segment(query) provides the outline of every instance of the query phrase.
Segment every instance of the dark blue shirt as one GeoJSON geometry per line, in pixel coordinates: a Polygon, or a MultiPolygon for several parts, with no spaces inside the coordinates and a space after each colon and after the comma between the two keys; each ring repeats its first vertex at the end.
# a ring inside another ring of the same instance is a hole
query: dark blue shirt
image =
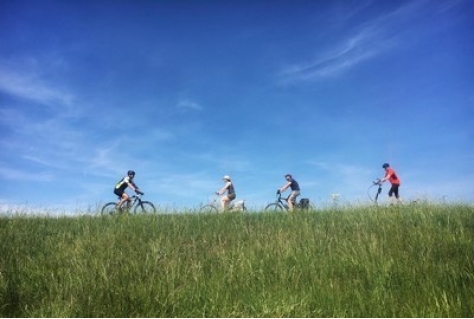
{"type": "Polygon", "coordinates": [[[298,182],[292,178],[291,179],[290,181],[291,183],[290,187],[292,191],[300,191],[300,188],[298,182]]]}

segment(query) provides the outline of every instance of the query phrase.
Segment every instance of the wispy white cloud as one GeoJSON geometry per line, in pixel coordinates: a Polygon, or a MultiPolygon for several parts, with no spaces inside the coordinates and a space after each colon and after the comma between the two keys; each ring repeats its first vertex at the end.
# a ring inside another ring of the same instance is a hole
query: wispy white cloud
{"type": "Polygon", "coordinates": [[[133,152],[130,152],[130,147],[123,146],[129,142],[124,142],[124,138],[117,138],[117,139],[108,143],[107,146],[96,146],[89,151],[89,155],[87,157],[82,159],[84,174],[87,175],[92,175],[106,177],[116,176],[118,172],[125,174],[128,169],[127,164],[128,163],[134,162],[133,157],[133,152]]]}
{"type": "Polygon", "coordinates": [[[53,175],[46,173],[29,172],[12,168],[6,167],[2,165],[0,168],[0,174],[5,180],[24,181],[47,182],[53,181],[53,175]]]}
{"type": "Polygon", "coordinates": [[[51,161],[45,160],[41,158],[35,156],[27,155],[23,155],[22,158],[29,161],[39,164],[44,165],[42,166],[47,166],[49,167],[54,166],[51,161]]]}
{"type": "Polygon", "coordinates": [[[112,147],[100,148],[96,149],[91,152],[92,153],[89,159],[89,167],[92,168],[106,168],[111,166],[111,164],[115,162],[114,159],[116,158],[117,154],[115,154],[114,146],[110,146],[112,147]]]}
{"type": "Polygon", "coordinates": [[[318,57],[313,61],[306,63],[289,66],[279,75],[282,83],[305,81],[337,76],[363,62],[377,56],[387,49],[391,45],[387,38],[383,40],[375,26],[369,26],[362,29],[362,30],[346,39],[342,40],[341,43],[332,48],[328,49],[324,54],[318,57]]]}
{"type": "Polygon", "coordinates": [[[315,77],[331,76],[336,75],[342,71],[351,67],[375,55],[379,52],[379,49],[374,48],[373,44],[377,39],[377,32],[371,28],[367,27],[356,34],[342,41],[342,43],[326,52],[326,53],[315,60],[307,64],[296,65],[292,66],[282,73],[285,75],[293,76],[303,80],[315,77]]]}
{"type": "Polygon", "coordinates": [[[0,63],[0,91],[7,94],[20,98],[33,101],[40,104],[52,107],[63,106],[71,107],[74,99],[73,95],[63,90],[57,88],[52,85],[48,85],[35,70],[29,69],[21,65],[13,65],[4,63],[0,63]]]}
{"type": "Polygon", "coordinates": [[[181,99],[180,101],[179,99],[177,106],[179,109],[186,110],[193,110],[200,111],[204,108],[201,105],[196,102],[193,101],[188,99],[181,99]]]}
{"type": "MultiPolygon", "coordinates": [[[[406,31],[407,27],[416,18],[426,1],[417,1],[408,3],[395,9],[391,12],[381,15],[363,23],[358,27],[354,28],[350,34],[344,38],[336,39],[335,43],[330,47],[326,49],[322,49],[323,53],[316,56],[312,61],[294,64],[286,67],[279,75],[279,81],[283,84],[320,79],[338,76],[350,70],[360,64],[377,57],[395,47],[397,47],[403,42],[401,39],[406,31]]],[[[423,14],[427,14],[427,9],[423,14]]]]}
{"type": "Polygon", "coordinates": [[[5,152],[2,154],[2,158],[21,159],[25,160],[46,166],[58,168],[63,167],[68,167],[79,158],[86,148],[87,134],[80,127],[76,128],[68,123],[64,118],[37,116],[34,111],[32,115],[24,109],[13,109],[5,108],[0,111],[0,124],[8,131],[8,135],[1,138],[0,142],[5,152]]]}

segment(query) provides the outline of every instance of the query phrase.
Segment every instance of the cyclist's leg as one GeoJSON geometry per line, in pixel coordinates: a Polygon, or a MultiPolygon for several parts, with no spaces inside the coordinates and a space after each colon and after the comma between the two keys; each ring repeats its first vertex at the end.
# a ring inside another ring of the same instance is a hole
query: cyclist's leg
{"type": "Polygon", "coordinates": [[[232,202],[236,197],[236,195],[234,194],[229,194],[225,197],[227,197],[228,201],[226,208],[227,209],[232,209],[233,205],[231,204],[232,202]]]}
{"type": "Polygon", "coordinates": [[[114,189],[114,193],[119,199],[117,203],[116,204],[116,208],[119,208],[121,206],[122,202],[122,196],[124,192],[125,191],[123,191],[119,189],[114,189]]]}
{"type": "Polygon", "coordinates": [[[393,186],[394,190],[394,194],[397,199],[399,199],[399,184],[394,184],[393,186]]]}
{"type": "Polygon", "coordinates": [[[399,204],[401,203],[401,199],[399,195],[399,186],[401,185],[397,184],[393,184],[391,189],[393,190],[393,193],[396,199],[396,203],[399,204]]]}
{"type": "Polygon", "coordinates": [[[393,197],[394,193],[396,198],[397,195],[396,188],[394,184],[393,183],[388,193],[389,197],[389,204],[392,205],[393,205],[395,201],[394,200],[394,195],[393,197]]]}
{"type": "Polygon", "coordinates": [[[125,193],[127,197],[126,201],[125,205],[126,203],[126,207],[128,211],[129,210],[132,204],[132,200],[130,196],[129,195],[125,193]]]}
{"type": "Polygon", "coordinates": [[[117,190],[113,192],[121,198],[117,204],[117,208],[121,208],[125,201],[131,202],[130,201],[130,199],[127,193],[123,191],[117,190]]]}
{"type": "Polygon", "coordinates": [[[292,191],[289,197],[288,198],[287,202],[288,202],[289,209],[291,212],[294,208],[294,204],[296,203],[296,197],[300,195],[300,192],[298,191],[292,191]]]}
{"type": "Polygon", "coordinates": [[[231,200],[228,195],[225,195],[221,197],[221,208],[223,211],[227,210],[231,201],[231,200]]]}

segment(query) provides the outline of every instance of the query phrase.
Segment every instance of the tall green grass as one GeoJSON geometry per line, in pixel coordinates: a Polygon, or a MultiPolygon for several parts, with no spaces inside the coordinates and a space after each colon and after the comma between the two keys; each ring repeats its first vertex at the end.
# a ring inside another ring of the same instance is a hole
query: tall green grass
{"type": "Polygon", "coordinates": [[[0,218],[0,316],[5,317],[474,317],[474,208],[468,205],[425,205],[409,207],[348,208],[299,213],[257,213],[206,215],[192,214],[168,214],[148,216],[126,216],[38,217],[17,216],[0,218]]]}

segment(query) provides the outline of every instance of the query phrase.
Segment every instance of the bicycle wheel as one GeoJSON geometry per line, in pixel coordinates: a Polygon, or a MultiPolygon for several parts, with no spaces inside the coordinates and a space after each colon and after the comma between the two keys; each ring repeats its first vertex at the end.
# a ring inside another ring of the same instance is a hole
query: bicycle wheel
{"type": "Polygon", "coordinates": [[[283,211],[283,207],[278,203],[271,203],[265,207],[264,211],[268,211],[279,212],[283,211]]]}
{"type": "Polygon", "coordinates": [[[156,212],[156,208],[155,210],[154,204],[148,201],[142,201],[134,207],[134,214],[155,214],[156,212]]]}
{"type": "Polygon", "coordinates": [[[218,213],[218,209],[214,206],[209,204],[207,205],[206,205],[200,208],[199,213],[218,213]]]}
{"type": "Polygon", "coordinates": [[[116,205],[118,205],[114,202],[108,202],[110,203],[106,203],[101,210],[101,215],[112,215],[117,213],[116,205]]]}

